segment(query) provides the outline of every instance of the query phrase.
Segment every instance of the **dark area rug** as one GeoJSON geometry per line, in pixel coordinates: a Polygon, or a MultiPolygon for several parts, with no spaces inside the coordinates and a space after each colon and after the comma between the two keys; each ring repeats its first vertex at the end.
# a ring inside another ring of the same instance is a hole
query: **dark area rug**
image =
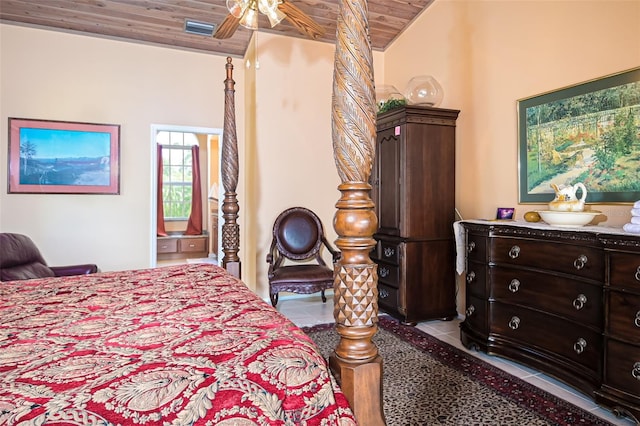
{"type": "MultiPolygon", "coordinates": [[[[535,425],[610,425],[610,423],[557,397],[464,352],[414,327],[403,326],[396,320],[386,316],[380,316],[379,330],[374,340],[383,358],[383,402],[387,425],[504,425],[530,426],[535,425]]],[[[318,345],[324,357],[328,358],[339,341],[333,323],[302,328],[318,345]]]]}

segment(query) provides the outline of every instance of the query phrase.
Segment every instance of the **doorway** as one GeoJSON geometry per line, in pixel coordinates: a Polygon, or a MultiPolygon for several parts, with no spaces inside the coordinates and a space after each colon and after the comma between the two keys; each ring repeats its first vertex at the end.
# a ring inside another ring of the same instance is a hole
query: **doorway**
{"type": "Polygon", "coordinates": [[[150,262],[151,268],[160,265],[190,262],[195,260],[216,263],[219,255],[220,223],[218,219],[221,181],[220,176],[220,151],[222,140],[222,129],[168,125],[151,125],[151,221],[151,245],[150,262]],[[165,146],[176,142],[180,144],[181,139],[183,145],[198,145],[200,149],[200,182],[202,190],[203,221],[202,226],[203,231],[201,236],[187,236],[183,235],[187,223],[186,219],[173,211],[169,213],[174,217],[168,217],[165,210],[165,227],[168,237],[157,237],[158,168],[157,164],[158,158],[157,147],[159,143],[165,146]]]}

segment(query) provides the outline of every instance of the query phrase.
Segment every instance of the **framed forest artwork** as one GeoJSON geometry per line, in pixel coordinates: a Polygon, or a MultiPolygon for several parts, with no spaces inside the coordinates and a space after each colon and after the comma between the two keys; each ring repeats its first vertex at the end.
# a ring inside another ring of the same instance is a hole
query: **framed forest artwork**
{"type": "Polygon", "coordinates": [[[119,194],[119,151],[120,125],[15,118],[9,118],[8,193],[84,194],[119,194]]]}
{"type": "Polygon", "coordinates": [[[572,185],[581,181],[588,190],[587,203],[630,203],[640,199],[640,67],[536,96],[518,100],[519,178],[519,203],[547,203],[554,198],[555,193],[551,185],[572,185]]]}

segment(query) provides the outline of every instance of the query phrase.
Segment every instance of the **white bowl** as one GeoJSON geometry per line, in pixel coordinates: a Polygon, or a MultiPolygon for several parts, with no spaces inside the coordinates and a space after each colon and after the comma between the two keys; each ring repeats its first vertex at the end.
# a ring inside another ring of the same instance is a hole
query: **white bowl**
{"type": "Polygon", "coordinates": [[[572,212],[558,211],[552,211],[548,210],[546,211],[537,211],[541,217],[543,221],[552,226],[567,227],[581,227],[590,223],[596,215],[597,216],[602,212],[594,211],[572,212]]]}

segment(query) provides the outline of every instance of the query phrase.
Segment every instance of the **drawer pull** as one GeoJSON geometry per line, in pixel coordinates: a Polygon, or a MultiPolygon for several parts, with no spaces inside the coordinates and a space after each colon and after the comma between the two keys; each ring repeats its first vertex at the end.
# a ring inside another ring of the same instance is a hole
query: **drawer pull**
{"type": "Polygon", "coordinates": [[[576,310],[581,310],[585,305],[587,301],[587,297],[583,294],[579,294],[577,298],[573,300],[573,305],[576,310]]]}
{"type": "Polygon", "coordinates": [[[519,291],[520,284],[521,284],[519,280],[517,279],[513,279],[510,283],[508,287],[509,290],[513,293],[515,293],[519,291]]]}
{"type": "Polygon", "coordinates": [[[510,249],[508,254],[510,258],[515,259],[519,256],[520,251],[520,247],[516,245],[510,249]]]}
{"type": "Polygon", "coordinates": [[[195,244],[191,243],[189,245],[190,248],[194,248],[195,246],[195,244]]]}
{"type": "Polygon", "coordinates": [[[519,328],[520,322],[521,321],[519,317],[515,316],[513,317],[512,317],[508,324],[509,328],[513,329],[511,330],[516,330],[519,328]]]}
{"type": "Polygon", "coordinates": [[[383,289],[379,291],[379,297],[383,299],[387,298],[391,294],[385,289],[383,289]]]}
{"type": "Polygon", "coordinates": [[[634,276],[637,281],[640,281],[640,267],[639,265],[634,276]]]}
{"type": "Polygon", "coordinates": [[[633,367],[631,374],[635,379],[640,380],[640,362],[636,362],[633,367]]]}
{"type": "Polygon", "coordinates": [[[576,269],[579,270],[583,269],[586,264],[588,260],[587,256],[585,255],[581,255],[576,259],[575,259],[573,264],[576,269]]]}
{"type": "Polygon", "coordinates": [[[635,326],[640,328],[640,312],[639,310],[636,314],[636,316],[634,322],[635,326]]]}
{"type": "Polygon", "coordinates": [[[474,271],[471,271],[467,274],[466,279],[467,283],[470,284],[476,280],[476,275],[474,271]]]}
{"type": "Polygon", "coordinates": [[[383,251],[384,252],[384,256],[388,258],[394,256],[395,252],[395,249],[393,248],[385,247],[383,251]]]}
{"type": "Polygon", "coordinates": [[[385,278],[390,275],[390,270],[387,268],[384,267],[380,268],[380,276],[384,278],[385,278]]]}
{"type": "Polygon", "coordinates": [[[467,248],[467,252],[470,253],[475,249],[476,245],[474,241],[472,241],[468,243],[467,248]]]}
{"type": "Polygon", "coordinates": [[[465,312],[467,317],[470,317],[475,311],[475,307],[474,305],[470,305],[466,310],[465,312]]]}
{"type": "Polygon", "coordinates": [[[575,342],[573,348],[576,353],[579,354],[583,353],[587,346],[587,343],[585,339],[581,338],[580,337],[576,343],[575,342]]]}

